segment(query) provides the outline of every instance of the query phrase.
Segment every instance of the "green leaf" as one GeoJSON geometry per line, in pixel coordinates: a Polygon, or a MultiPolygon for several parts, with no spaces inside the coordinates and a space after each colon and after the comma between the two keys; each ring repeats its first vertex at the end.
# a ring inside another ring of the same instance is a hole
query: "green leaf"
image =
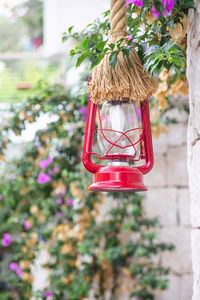
{"type": "Polygon", "coordinates": [[[109,45],[110,49],[113,51],[115,47],[115,45],[116,44],[112,43],[110,44],[109,45]]]}
{"type": "Polygon", "coordinates": [[[85,50],[87,49],[87,46],[90,39],[88,38],[84,40],[81,46],[82,49],[85,50]]]}
{"type": "Polygon", "coordinates": [[[81,101],[80,99],[81,106],[83,106],[85,102],[86,96],[86,94],[85,94],[81,96],[81,101]]]}
{"type": "Polygon", "coordinates": [[[73,49],[71,49],[70,52],[70,56],[72,56],[76,54],[75,50],[73,49]]]}
{"type": "Polygon", "coordinates": [[[88,52],[87,52],[83,54],[78,58],[76,65],[76,67],[79,67],[82,63],[88,56],[88,52]]]}
{"type": "Polygon", "coordinates": [[[103,51],[106,44],[106,41],[101,41],[101,42],[96,45],[98,46],[96,46],[98,50],[102,52],[103,51]]]}
{"type": "Polygon", "coordinates": [[[160,59],[156,56],[152,58],[152,56],[151,58],[150,56],[143,66],[144,70],[148,71],[152,65],[156,64],[159,60],[160,59]]]}
{"type": "Polygon", "coordinates": [[[132,49],[132,45],[131,45],[127,47],[122,49],[123,55],[126,56],[126,57],[128,61],[129,66],[132,67],[133,67],[130,60],[130,53],[132,49]]]}
{"type": "Polygon", "coordinates": [[[74,27],[75,26],[72,26],[68,28],[68,33],[71,34],[71,32],[74,27]]]}
{"type": "Polygon", "coordinates": [[[172,41],[171,43],[171,41],[167,43],[162,46],[162,49],[166,52],[168,52],[176,43],[176,41],[172,41]]]}
{"type": "Polygon", "coordinates": [[[115,52],[111,54],[109,58],[109,63],[113,68],[114,70],[117,62],[117,54],[115,52]]]}
{"type": "Polygon", "coordinates": [[[184,0],[186,1],[181,1],[181,8],[184,9],[194,8],[194,1],[192,0],[184,0]]]}
{"type": "Polygon", "coordinates": [[[94,55],[91,60],[91,64],[90,69],[93,69],[98,63],[98,56],[96,55],[94,55]]]}
{"type": "Polygon", "coordinates": [[[171,20],[167,23],[170,28],[173,28],[174,20],[175,19],[169,19],[171,20]]]}
{"type": "Polygon", "coordinates": [[[173,62],[177,65],[175,66],[182,67],[183,65],[183,61],[181,60],[182,59],[176,56],[172,56],[172,58],[173,62]]]}
{"type": "Polygon", "coordinates": [[[69,38],[67,36],[63,36],[62,38],[62,42],[64,42],[69,38]]]}
{"type": "Polygon", "coordinates": [[[145,54],[146,55],[148,56],[152,54],[153,53],[158,53],[162,51],[161,49],[158,45],[154,45],[146,49],[145,54]]]}
{"type": "Polygon", "coordinates": [[[160,14],[161,12],[161,15],[164,15],[164,4],[159,0],[157,0],[153,2],[156,9],[160,14]]]}

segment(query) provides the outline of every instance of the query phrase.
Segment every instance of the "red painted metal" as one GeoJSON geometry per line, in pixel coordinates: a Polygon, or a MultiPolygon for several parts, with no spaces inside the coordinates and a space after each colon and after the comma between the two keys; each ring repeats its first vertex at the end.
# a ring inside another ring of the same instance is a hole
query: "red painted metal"
{"type": "Polygon", "coordinates": [[[146,191],[147,187],[143,184],[143,176],[141,172],[136,168],[134,168],[123,166],[108,166],[102,168],[93,175],[93,184],[88,188],[93,191],[101,191],[110,192],[108,191],[129,192],[146,191]]]}
{"type": "MultiPolygon", "coordinates": [[[[128,155],[108,155],[101,157],[96,153],[92,153],[93,139],[96,130],[95,127],[95,123],[98,106],[92,102],[91,98],[90,96],[88,111],[84,144],[82,161],[85,167],[89,172],[93,173],[93,184],[89,188],[90,190],[97,191],[146,191],[147,187],[143,183],[143,174],[147,173],[152,169],[154,160],[153,159],[153,152],[150,121],[149,112],[149,107],[148,100],[142,101],[140,106],[141,110],[142,124],[142,129],[140,139],[136,142],[140,144],[140,155],[139,159],[132,159],[135,158],[128,155]],[[143,165],[134,167],[130,166],[106,166],[98,165],[92,162],[92,155],[95,154],[99,159],[103,159],[108,160],[117,159],[125,161],[136,161],[145,160],[145,163],[143,165]]],[[[131,144],[130,146],[134,147],[135,144],[131,144]]],[[[123,135],[127,133],[122,133],[123,135]]],[[[114,144],[116,145],[116,141],[114,144]]]]}

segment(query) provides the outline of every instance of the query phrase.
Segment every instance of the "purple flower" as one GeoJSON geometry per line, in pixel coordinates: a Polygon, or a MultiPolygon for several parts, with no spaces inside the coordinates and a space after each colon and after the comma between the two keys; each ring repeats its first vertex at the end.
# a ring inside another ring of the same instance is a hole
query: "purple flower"
{"type": "Polygon", "coordinates": [[[50,291],[45,291],[44,295],[45,295],[46,298],[52,296],[54,294],[50,291]]]}
{"type": "Polygon", "coordinates": [[[39,173],[37,181],[39,184],[43,184],[51,181],[51,177],[50,176],[46,174],[41,172],[42,173],[39,173]]]}
{"type": "Polygon", "coordinates": [[[23,271],[22,270],[19,266],[16,270],[16,273],[19,278],[23,277],[22,276],[23,271]]]}
{"type": "Polygon", "coordinates": [[[5,247],[9,246],[11,244],[12,238],[10,234],[9,233],[5,233],[3,236],[2,245],[5,247]]]}
{"type": "Polygon", "coordinates": [[[164,4],[164,8],[167,10],[168,10],[172,12],[174,4],[174,0],[162,0],[163,4],[164,4]]]}
{"type": "Polygon", "coordinates": [[[53,169],[48,171],[49,176],[50,175],[53,175],[57,173],[59,170],[59,168],[55,166],[54,167],[53,169]]]}
{"type": "Polygon", "coordinates": [[[64,224],[67,224],[69,221],[66,217],[64,220],[64,224]]]}
{"type": "Polygon", "coordinates": [[[69,198],[68,200],[67,198],[66,204],[69,206],[73,206],[74,202],[75,201],[71,198],[69,198]]]}
{"type": "MultiPolygon", "coordinates": [[[[164,5],[164,15],[166,16],[170,15],[168,13],[169,11],[172,12],[174,4],[174,0],[162,0],[162,1],[164,5]]],[[[156,18],[158,18],[162,15],[156,10],[155,6],[152,7],[153,15],[156,18]]]]}
{"type": "Polygon", "coordinates": [[[21,278],[23,270],[22,272],[22,270],[16,262],[12,262],[9,267],[10,267],[11,270],[16,272],[17,276],[21,278]]]}
{"type": "Polygon", "coordinates": [[[57,198],[56,201],[57,206],[58,205],[62,204],[62,199],[61,198],[57,198]]]}
{"type": "Polygon", "coordinates": [[[153,15],[155,18],[159,18],[161,15],[159,12],[158,13],[155,7],[156,6],[153,6],[152,9],[153,15]]]}
{"type": "Polygon", "coordinates": [[[60,211],[59,210],[56,214],[57,218],[59,218],[59,220],[62,216],[62,212],[60,211]]]}
{"type": "Polygon", "coordinates": [[[2,200],[2,194],[0,194],[0,200],[2,200]]]}
{"type": "Polygon", "coordinates": [[[127,40],[131,40],[133,37],[131,33],[130,36],[129,34],[127,38],[129,39],[127,40]]]}
{"type": "Polygon", "coordinates": [[[30,223],[30,221],[29,223],[26,219],[24,222],[24,228],[25,230],[29,230],[32,226],[30,223]]]}
{"type": "Polygon", "coordinates": [[[88,109],[87,108],[83,106],[84,107],[80,107],[79,110],[80,114],[81,114],[83,119],[86,120],[87,119],[87,115],[88,109]]]}
{"type": "Polygon", "coordinates": [[[10,263],[10,266],[9,266],[11,270],[16,271],[17,268],[19,267],[17,263],[15,262],[10,263]]]}
{"type": "Polygon", "coordinates": [[[125,6],[129,5],[130,4],[134,4],[138,6],[138,7],[142,7],[143,5],[143,0],[127,0],[125,4],[125,6]]]}
{"type": "Polygon", "coordinates": [[[41,160],[39,163],[39,167],[43,169],[48,167],[53,161],[53,159],[54,158],[50,157],[49,158],[45,160],[41,160]]]}

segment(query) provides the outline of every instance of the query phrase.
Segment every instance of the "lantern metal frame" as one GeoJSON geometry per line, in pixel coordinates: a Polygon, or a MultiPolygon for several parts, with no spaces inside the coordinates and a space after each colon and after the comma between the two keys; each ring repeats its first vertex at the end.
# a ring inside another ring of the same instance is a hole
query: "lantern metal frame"
{"type": "MultiPolygon", "coordinates": [[[[89,101],[85,135],[83,153],[82,160],[85,167],[89,172],[93,173],[93,184],[89,188],[90,190],[97,191],[142,191],[146,191],[147,189],[143,182],[143,175],[148,173],[152,169],[154,161],[153,152],[149,111],[149,104],[148,100],[141,101],[140,105],[142,124],[142,128],[139,140],[133,144],[130,140],[131,144],[125,147],[135,146],[138,143],[140,143],[140,154],[138,159],[128,155],[109,155],[100,157],[97,153],[92,152],[94,135],[97,130],[101,130],[102,133],[104,129],[95,129],[96,114],[98,113],[101,121],[99,105],[94,103],[90,96],[89,101]],[[110,160],[112,158],[120,160],[125,158],[129,161],[137,161],[144,160],[144,164],[140,166],[115,166],[111,165],[107,166],[95,164],[92,160],[92,155],[96,155],[100,159],[110,160]]],[[[114,143],[109,141],[109,143],[116,146],[116,142],[114,143]]],[[[130,129],[133,130],[140,130],[140,128],[130,129]]],[[[121,133],[122,136],[127,133],[121,133]]]]}

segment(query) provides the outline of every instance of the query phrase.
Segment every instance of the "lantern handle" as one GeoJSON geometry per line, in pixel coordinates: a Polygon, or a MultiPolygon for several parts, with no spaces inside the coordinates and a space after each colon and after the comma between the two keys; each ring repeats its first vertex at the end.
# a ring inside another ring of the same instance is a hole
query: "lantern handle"
{"type": "Polygon", "coordinates": [[[97,105],[93,103],[93,102],[90,95],[89,100],[88,111],[86,125],[85,135],[83,151],[82,160],[84,166],[88,171],[92,173],[96,173],[99,169],[103,167],[102,165],[98,165],[93,163],[92,160],[92,152],[93,138],[95,127],[95,121],[96,117],[97,105]]]}
{"type": "Polygon", "coordinates": [[[153,148],[152,142],[151,127],[149,111],[149,103],[148,99],[145,100],[140,102],[141,114],[142,120],[143,136],[145,155],[145,164],[142,166],[136,168],[144,174],[147,174],[152,168],[154,163],[153,148]]]}

